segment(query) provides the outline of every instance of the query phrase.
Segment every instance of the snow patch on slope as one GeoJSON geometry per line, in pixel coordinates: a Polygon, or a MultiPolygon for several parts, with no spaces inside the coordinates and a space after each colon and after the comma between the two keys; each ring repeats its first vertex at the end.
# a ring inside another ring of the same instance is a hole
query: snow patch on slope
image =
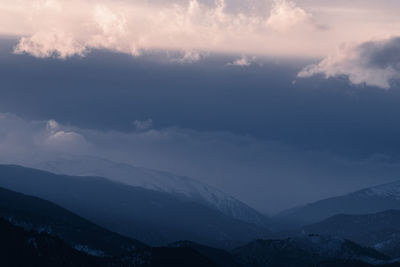
{"type": "Polygon", "coordinates": [[[105,253],[104,252],[99,250],[95,250],[90,248],[86,245],[85,245],[77,244],[79,245],[75,245],[74,248],[75,249],[86,254],[97,257],[105,257],[105,253]]]}
{"type": "Polygon", "coordinates": [[[365,194],[369,196],[373,196],[386,197],[393,198],[397,200],[400,200],[400,181],[390,183],[373,187],[363,190],[365,194]]]}
{"type": "Polygon", "coordinates": [[[191,178],[172,174],[167,172],[135,167],[124,163],[118,163],[95,157],[74,157],[62,158],[37,164],[32,167],[60,174],[79,176],[97,176],[104,177],[133,186],[140,187],[148,189],[167,193],[215,208],[229,217],[258,225],[265,225],[265,218],[256,211],[240,201],[220,190],[191,178]]]}

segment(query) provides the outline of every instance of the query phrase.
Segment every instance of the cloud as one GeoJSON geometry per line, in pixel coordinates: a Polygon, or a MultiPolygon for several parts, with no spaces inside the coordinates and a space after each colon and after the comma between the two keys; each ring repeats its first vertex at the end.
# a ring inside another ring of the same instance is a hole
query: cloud
{"type": "Polygon", "coordinates": [[[25,37],[21,38],[14,51],[17,54],[27,53],[40,58],[45,58],[52,57],[64,59],[69,57],[76,56],[84,56],[87,50],[85,46],[74,40],[72,36],[68,34],[61,32],[39,32],[30,37],[25,37]]]}
{"type": "Polygon", "coordinates": [[[76,151],[77,150],[82,151],[86,151],[87,145],[85,138],[81,135],[73,131],[69,130],[64,130],[65,127],[61,127],[55,120],[49,120],[46,124],[46,129],[44,133],[44,138],[40,141],[43,143],[39,144],[44,147],[55,151],[62,152],[76,151]]]}
{"type": "Polygon", "coordinates": [[[163,50],[184,51],[183,62],[193,62],[200,59],[199,51],[208,52],[265,54],[310,54],[309,50],[304,44],[304,35],[314,34],[315,30],[305,26],[311,23],[311,14],[292,2],[281,0],[275,2],[271,11],[266,7],[261,12],[253,7],[258,5],[258,0],[243,2],[239,8],[233,8],[231,2],[223,0],[209,1],[194,0],[186,1],[141,1],[137,0],[127,1],[100,0],[95,2],[88,0],[3,0],[0,4],[0,34],[22,36],[15,50],[16,53],[25,53],[38,57],[48,57],[67,58],[73,56],[83,56],[95,49],[106,49],[138,56],[147,51],[163,50]],[[289,47],[285,45],[287,38],[298,40],[297,46],[289,47]],[[282,37],[283,31],[286,37],[282,37]]]}
{"type": "Polygon", "coordinates": [[[388,39],[374,41],[370,41],[357,45],[343,45],[334,53],[328,56],[319,63],[307,66],[299,72],[298,76],[305,78],[320,74],[324,74],[326,78],[341,76],[347,76],[349,80],[352,84],[358,85],[362,84],[379,87],[385,89],[389,89],[393,80],[400,78],[400,37],[396,37],[388,39]]]}
{"type": "Polygon", "coordinates": [[[362,160],[352,160],[321,151],[308,151],[273,141],[258,139],[250,136],[233,134],[228,132],[203,132],[179,128],[145,129],[150,123],[145,121],[136,123],[144,128],[139,131],[125,132],[92,130],[62,125],[53,120],[32,122],[26,121],[14,115],[0,113],[0,163],[13,163],[34,166],[43,162],[64,158],[92,156],[143,167],[168,171],[178,174],[189,176],[221,189],[263,211],[272,211],[334,195],[392,180],[400,170],[400,162],[394,161],[384,155],[374,155],[362,160]]]}
{"type": "MultiPolygon", "coordinates": [[[[16,53],[25,53],[40,57],[49,57],[66,58],[73,56],[83,56],[95,49],[105,49],[137,56],[160,50],[202,53],[223,53],[234,54],[315,57],[322,57],[342,42],[355,42],[397,34],[400,21],[395,11],[400,7],[391,0],[373,1],[336,1],[254,0],[244,1],[222,0],[174,0],[170,1],[150,0],[100,0],[96,1],[86,0],[2,0],[0,4],[0,35],[10,35],[22,38],[16,48],[16,53]]],[[[196,61],[199,57],[187,57],[187,62],[196,61]]]]}
{"type": "Polygon", "coordinates": [[[312,24],[312,15],[296,5],[294,2],[283,0],[274,0],[274,4],[270,13],[269,18],[265,22],[266,26],[280,32],[286,32],[296,26],[303,24],[312,24]]]}
{"type": "Polygon", "coordinates": [[[177,58],[172,58],[171,61],[174,62],[185,64],[188,63],[192,63],[200,61],[204,56],[205,55],[200,52],[191,50],[189,51],[183,51],[183,53],[177,58]]]}
{"type": "Polygon", "coordinates": [[[143,131],[151,129],[153,126],[153,121],[152,119],[148,119],[143,121],[137,120],[134,121],[133,124],[138,131],[143,131]]]}
{"type": "Polygon", "coordinates": [[[250,66],[252,62],[251,61],[247,56],[242,56],[242,57],[232,62],[227,64],[227,66],[231,66],[246,67],[250,66]]]}
{"type": "Polygon", "coordinates": [[[32,122],[28,123],[16,116],[11,114],[0,114],[0,123],[1,127],[0,134],[0,158],[3,162],[11,160],[28,160],[32,161],[54,156],[60,153],[67,153],[71,152],[78,153],[84,153],[88,151],[89,145],[83,136],[68,127],[62,126],[53,120],[45,122],[32,122]]]}

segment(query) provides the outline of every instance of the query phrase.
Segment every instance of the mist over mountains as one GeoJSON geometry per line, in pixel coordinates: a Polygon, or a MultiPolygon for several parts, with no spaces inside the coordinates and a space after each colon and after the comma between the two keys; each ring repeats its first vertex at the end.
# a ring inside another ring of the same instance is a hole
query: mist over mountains
{"type": "MultiPolygon", "coordinates": [[[[34,266],[39,263],[43,266],[54,264],[61,266],[247,266],[374,266],[400,266],[397,261],[400,239],[398,226],[399,210],[390,210],[375,214],[363,215],[336,215],[321,222],[301,227],[301,230],[288,232],[272,232],[267,226],[274,230],[273,223],[277,223],[277,219],[265,218],[266,225],[253,224],[227,216],[207,202],[191,201],[189,197],[184,198],[180,195],[137,187],[99,177],[81,176],[67,176],[14,165],[0,165],[0,228],[7,240],[11,238],[14,242],[8,245],[0,244],[7,247],[1,254],[2,259],[7,265],[20,263],[26,266],[34,266]],[[18,260],[13,252],[17,248],[28,256],[18,260]],[[62,261],[66,256],[71,261],[62,261]]],[[[391,194],[384,194],[374,188],[364,190],[386,197],[395,197],[397,183],[380,186],[391,194]]]]}

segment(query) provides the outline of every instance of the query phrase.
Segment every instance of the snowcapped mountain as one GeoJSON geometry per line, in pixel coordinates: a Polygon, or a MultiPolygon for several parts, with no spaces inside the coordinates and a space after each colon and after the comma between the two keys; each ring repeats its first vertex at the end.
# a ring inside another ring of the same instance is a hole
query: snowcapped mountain
{"type": "Polygon", "coordinates": [[[167,172],[135,167],[131,165],[122,163],[118,163],[95,157],[85,156],[87,157],[65,157],[50,161],[40,163],[30,167],[44,170],[59,174],[79,176],[96,176],[105,177],[126,184],[171,194],[177,197],[202,204],[216,209],[229,217],[250,223],[265,226],[267,219],[255,210],[231,196],[215,188],[191,178],[172,174],[167,172]]]}
{"type": "Polygon", "coordinates": [[[362,190],[355,193],[359,195],[364,194],[368,196],[379,197],[385,198],[389,198],[400,201],[400,181],[396,181],[394,182],[381,185],[380,185],[362,190]]]}
{"type": "Polygon", "coordinates": [[[392,209],[396,210],[400,210],[400,181],[389,183],[364,189],[341,196],[326,199],[284,211],[277,215],[275,219],[285,220],[294,222],[294,226],[302,226],[308,224],[315,223],[326,219],[332,216],[340,214],[354,214],[354,215],[374,213],[392,209]]]}

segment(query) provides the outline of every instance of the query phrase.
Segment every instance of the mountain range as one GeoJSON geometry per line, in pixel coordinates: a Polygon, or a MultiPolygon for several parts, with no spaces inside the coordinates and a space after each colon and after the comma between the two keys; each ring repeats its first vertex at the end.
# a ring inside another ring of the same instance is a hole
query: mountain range
{"type": "Polygon", "coordinates": [[[265,237],[268,233],[267,229],[257,225],[234,219],[213,208],[196,202],[178,198],[166,193],[133,186],[99,177],[92,177],[59,175],[48,172],[12,165],[0,165],[0,186],[11,190],[45,199],[63,207],[107,229],[152,245],[164,245],[181,240],[191,240],[205,244],[214,245],[227,240],[246,242],[259,237],[265,237]]]}
{"type": "Polygon", "coordinates": [[[226,251],[202,245],[189,241],[179,241],[163,247],[152,247],[129,238],[118,235],[94,224],[48,201],[0,188],[0,198],[4,204],[0,206],[0,259],[2,266],[95,266],[170,267],[213,267],[306,266],[337,266],[338,262],[343,266],[373,266],[378,263],[382,266],[398,266],[390,258],[373,249],[360,246],[350,241],[319,235],[303,235],[282,240],[257,240],[231,251],[226,251]]]}
{"type": "MultiPolygon", "coordinates": [[[[138,187],[100,177],[62,175],[14,165],[0,165],[0,259],[3,266],[135,266],[139,267],[152,266],[156,267],[175,266],[223,267],[322,266],[399,266],[399,254],[400,210],[395,210],[359,215],[360,209],[353,214],[336,214],[319,222],[302,226],[296,230],[282,233],[272,233],[262,226],[235,219],[208,205],[166,192],[138,187]],[[222,243],[229,243],[233,249],[220,249],[222,243]],[[273,235],[282,237],[272,239],[273,235]]],[[[387,198],[396,201],[396,183],[363,190],[371,197],[387,198]]],[[[366,205],[371,200],[366,197],[366,205]]]]}
{"type": "Polygon", "coordinates": [[[293,208],[282,212],[273,218],[277,222],[281,223],[280,227],[285,230],[273,235],[280,238],[291,236],[301,233],[328,235],[347,239],[362,245],[373,248],[385,254],[400,259],[400,181],[394,182],[363,189],[341,196],[325,199],[303,206],[293,208]]]}

